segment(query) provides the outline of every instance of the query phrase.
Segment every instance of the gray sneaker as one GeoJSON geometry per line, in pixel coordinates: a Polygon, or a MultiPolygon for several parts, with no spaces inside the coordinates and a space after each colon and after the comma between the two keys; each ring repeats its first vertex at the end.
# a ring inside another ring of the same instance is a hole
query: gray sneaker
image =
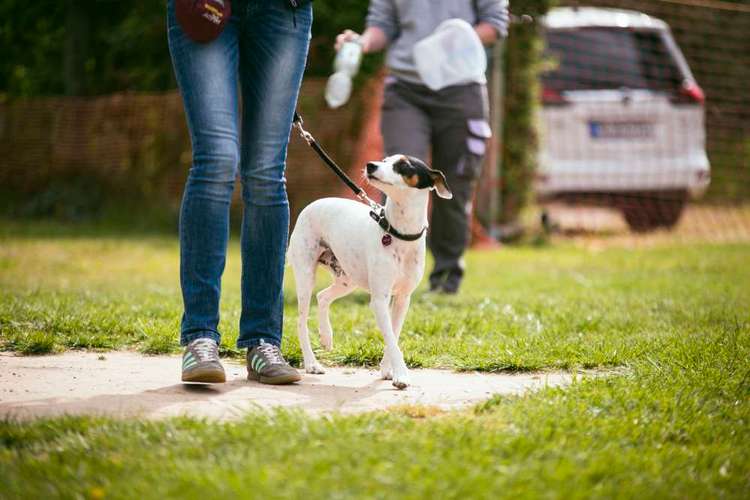
{"type": "Polygon", "coordinates": [[[275,385],[288,384],[301,380],[301,374],[284,360],[280,349],[276,345],[268,343],[260,343],[262,344],[247,350],[247,367],[249,380],[256,380],[262,383],[275,385]]]}
{"type": "Polygon", "coordinates": [[[217,343],[213,340],[208,338],[200,338],[192,341],[188,344],[184,352],[182,360],[182,381],[187,382],[210,383],[222,383],[226,381],[225,372],[220,362],[217,343]]]}

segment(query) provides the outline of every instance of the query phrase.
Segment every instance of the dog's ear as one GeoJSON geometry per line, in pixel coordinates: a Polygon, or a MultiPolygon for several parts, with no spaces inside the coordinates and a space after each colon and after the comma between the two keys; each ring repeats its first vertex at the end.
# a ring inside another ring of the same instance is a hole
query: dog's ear
{"type": "Polygon", "coordinates": [[[404,158],[414,167],[418,169],[423,169],[428,171],[432,170],[424,161],[417,157],[408,155],[404,155],[404,158]]]}
{"type": "Polygon", "coordinates": [[[444,199],[452,199],[453,195],[448,185],[445,176],[440,170],[428,169],[433,182],[435,190],[438,196],[444,199]]]}

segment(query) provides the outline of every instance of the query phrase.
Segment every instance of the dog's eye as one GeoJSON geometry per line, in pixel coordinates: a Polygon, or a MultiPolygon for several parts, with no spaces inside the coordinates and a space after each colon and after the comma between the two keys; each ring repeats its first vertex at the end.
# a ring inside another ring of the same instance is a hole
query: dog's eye
{"type": "Polygon", "coordinates": [[[394,164],[394,171],[403,176],[410,176],[415,174],[415,170],[411,164],[408,161],[400,160],[394,164]]]}

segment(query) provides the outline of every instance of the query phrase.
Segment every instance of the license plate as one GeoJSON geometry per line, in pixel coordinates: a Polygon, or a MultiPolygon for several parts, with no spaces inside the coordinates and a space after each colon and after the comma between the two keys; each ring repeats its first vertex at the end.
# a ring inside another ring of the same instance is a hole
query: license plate
{"type": "Polygon", "coordinates": [[[589,130],[591,138],[596,139],[645,139],[653,136],[653,124],[646,122],[613,122],[589,121],[589,130]]]}

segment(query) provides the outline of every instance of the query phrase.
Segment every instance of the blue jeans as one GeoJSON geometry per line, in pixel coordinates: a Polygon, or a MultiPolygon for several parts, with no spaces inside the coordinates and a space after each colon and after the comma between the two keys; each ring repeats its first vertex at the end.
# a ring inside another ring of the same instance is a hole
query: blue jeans
{"type": "Polygon", "coordinates": [[[233,0],[231,18],[218,38],[206,44],[196,43],[185,35],[175,17],[173,0],[167,0],[168,41],[176,77],[183,99],[192,145],[192,164],[185,187],[180,214],[180,275],[184,307],[181,323],[181,344],[185,345],[196,338],[210,338],[220,342],[218,327],[221,278],[224,269],[229,235],[229,210],[238,169],[242,185],[243,213],[241,241],[242,271],[242,309],[237,347],[250,348],[264,341],[280,346],[282,338],[284,262],[289,230],[289,209],[284,176],[288,141],[309,45],[312,11],[311,2],[305,2],[294,12],[285,0],[233,0]]]}

